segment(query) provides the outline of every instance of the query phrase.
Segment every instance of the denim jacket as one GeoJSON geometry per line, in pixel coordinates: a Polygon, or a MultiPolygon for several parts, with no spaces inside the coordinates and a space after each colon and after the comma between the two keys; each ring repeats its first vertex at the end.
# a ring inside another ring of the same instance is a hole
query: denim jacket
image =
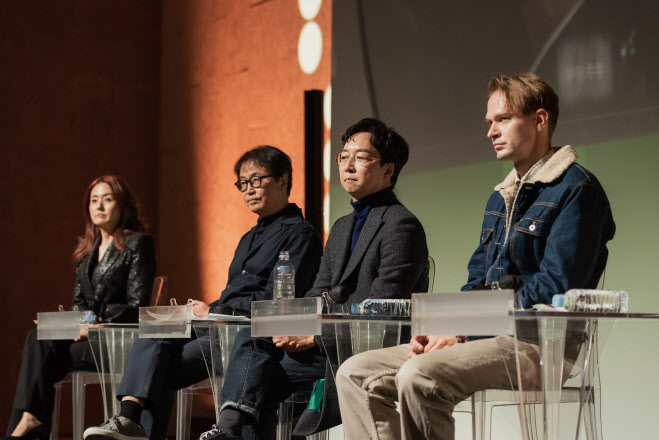
{"type": "Polygon", "coordinates": [[[479,245],[468,264],[469,280],[462,290],[470,290],[498,280],[506,274],[519,275],[524,285],[517,293],[523,307],[529,308],[536,304],[549,304],[554,294],[563,293],[572,288],[595,288],[605,268],[608,256],[607,242],[614,237],[615,227],[609,202],[603,189],[594,175],[576,163],[577,155],[572,146],[560,147],[543,167],[527,182],[522,183],[518,192],[516,185],[516,172],[514,168],[503,182],[497,185],[486,206],[479,245]],[[513,212],[508,226],[507,212],[513,212]]]}

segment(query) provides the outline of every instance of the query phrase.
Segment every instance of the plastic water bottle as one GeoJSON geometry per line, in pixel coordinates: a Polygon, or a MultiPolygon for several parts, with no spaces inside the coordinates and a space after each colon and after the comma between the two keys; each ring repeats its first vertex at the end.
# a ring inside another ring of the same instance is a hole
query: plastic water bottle
{"type": "Polygon", "coordinates": [[[92,324],[96,323],[96,318],[95,314],[91,311],[81,311],[81,316],[80,323],[83,324],[92,324]]]}
{"type": "Polygon", "coordinates": [[[290,260],[289,251],[280,251],[279,259],[274,269],[274,281],[273,298],[274,300],[285,299],[291,299],[295,297],[295,268],[290,260]]]}
{"type": "Polygon", "coordinates": [[[598,312],[627,313],[629,305],[629,298],[627,292],[619,290],[612,291],[604,290],[572,289],[565,293],[565,307],[568,311],[585,312],[598,312]]]}
{"type": "Polygon", "coordinates": [[[352,304],[352,314],[373,315],[399,316],[404,317],[410,316],[411,308],[411,299],[367,299],[358,304],[352,304]]]}

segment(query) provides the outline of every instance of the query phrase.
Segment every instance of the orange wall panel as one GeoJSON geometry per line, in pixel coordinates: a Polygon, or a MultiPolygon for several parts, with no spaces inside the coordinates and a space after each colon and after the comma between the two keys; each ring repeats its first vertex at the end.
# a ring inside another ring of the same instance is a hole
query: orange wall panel
{"type": "Polygon", "coordinates": [[[312,88],[325,90],[330,84],[331,1],[324,1],[315,19],[322,31],[322,58],[313,74],[303,74],[297,59],[297,43],[305,21],[294,0],[85,1],[73,0],[46,2],[28,0],[20,2],[0,2],[0,123],[0,163],[1,245],[4,257],[0,266],[2,316],[0,350],[8,354],[0,389],[7,397],[0,406],[0,429],[6,428],[18,373],[23,338],[38,311],[53,310],[57,304],[70,305],[74,274],[69,261],[76,237],[82,230],[80,199],[87,184],[98,174],[113,172],[125,177],[139,196],[158,247],[158,272],[170,278],[170,295],[182,301],[190,297],[214,301],[226,284],[227,270],[240,237],[256,222],[256,216],[248,211],[234,185],[233,165],[243,151],[265,142],[283,148],[293,159],[294,182],[291,200],[304,208],[304,91],[312,88]]]}
{"type": "Polygon", "coordinates": [[[162,69],[159,188],[159,232],[162,237],[161,256],[162,266],[170,281],[170,294],[181,301],[187,298],[200,298],[210,302],[218,298],[227,281],[227,270],[240,237],[256,223],[256,216],[246,208],[239,193],[232,184],[236,179],[232,166],[243,152],[257,145],[270,144],[279,147],[292,157],[294,172],[291,200],[304,208],[304,91],[313,88],[326,90],[330,82],[331,2],[324,1],[316,18],[323,35],[323,55],[316,71],[309,75],[302,71],[298,62],[297,48],[300,32],[306,22],[294,1],[272,1],[268,2],[224,0],[218,1],[164,2],[163,18],[162,69]]]}
{"type": "MultiPolygon", "coordinates": [[[[83,232],[82,197],[89,183],[100,174],[116,173],[126,178],[141,201],[145,218],[156,233],[160,47],[161,14],[159,1],[134,2],[109,0],[44,2],[27,0],[19,2],[0,2],[0,156],[0,246],[2,253],[0,268],[0,349],[4,366],[0,387],[0,429],[4,432],[9,420],[25,335],[33,327],[37,312],[56,311],[58,303],[70,307],[75,277],[70,258],[78,236],[83,232]]],[[[62,400],[62,434],[71,433],[70,394],[64,393],[62,400]]],[[[102,407],[94,405],[90,396],[89,419],[102,414],[102,407]]]]}

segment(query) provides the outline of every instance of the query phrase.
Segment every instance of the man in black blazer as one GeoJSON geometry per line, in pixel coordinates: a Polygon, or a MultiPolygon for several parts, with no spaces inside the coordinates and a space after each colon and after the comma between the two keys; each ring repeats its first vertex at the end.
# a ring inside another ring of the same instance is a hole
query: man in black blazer
{"type": "MultiPolygon", "coordinates": [[[[331,230],[316,280],[306,296],[318,296],[341,284],[350,294],[346,302],[357,303],[368,298],[410,298],[412,292],[427,291],[428,280],[426,267],[428,254],[425,233],[418,219],[399,202],[393,192],[393,187],[402,168],[408,159],[409,147],[403,138],[392,129],[376,119],[363,119],[348,129],[342,138],[343,149],[337,156],[342,187],[351,195],[354,212],[338,220],[331,230]]],[[[333,349],[326,345],[328,352],[324,352],[313,336],[261,338],[252,338],[249,331],[240,331],[236,337],[221,396],[222,406],[218,425],[201,437],[208,440],[231,439],[273,439],[275,433],[277,404],[285,399],[297,386],[326,376],[328,357],[333,349]]]]}
{"type": "MultiPolygon", "coordinates": [[[[236,310],[249,310],[251,301],[272,299],[273,281],[272,272],[281,251],[287,251],[296,270],[295,289],[297,296],[303,296],[312,285],[322,254],[322,243],[317,232],[303,217],[300,208],[288,201],[292,184],[292,167],[289,157],[277,148],[269,146],[261,146],[244,153],[234,166],[237,179],[236,185],[249,209],[259,216],[256,226],[241,238],[229,269],[229,280],[219,299],[209,305],[201,301],[193,301],[192,312],[199,318],[207,317],[210,312],[229,314],[236,310]]],[[[204,357],[210,350],[210,341],[206,337],[195,340],[185,339],[138,339],[132,349],[117,396],[122,400],[121,413],[100,426],[87,429],[84,434],[86,440],[103,439],[165,439],[174,400],[175,391],[208,378],[204,357]]]]}

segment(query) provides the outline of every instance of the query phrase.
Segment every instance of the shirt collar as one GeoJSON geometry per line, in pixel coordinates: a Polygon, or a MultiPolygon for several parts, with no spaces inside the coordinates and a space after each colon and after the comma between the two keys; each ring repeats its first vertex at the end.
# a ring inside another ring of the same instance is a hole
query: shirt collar
{"type": "Polygon", "coordinates": [[[290,203],[284,208],[276,213],[266,217],[259,217],[256,224],[260,227],[265,227],[270,225],[278,218],[284,215],[292,214],[299,209],[294,203],[290,203]]]}
{"type": "Polygon", "coordinates": [[[533,178],[538,172],[549,160],[555,153],[557,149],[550,148],[547,153],[532,166],[521,178],[516,174],[515,179],[517,186],[529,181],[533,180],[533,178]]]}

